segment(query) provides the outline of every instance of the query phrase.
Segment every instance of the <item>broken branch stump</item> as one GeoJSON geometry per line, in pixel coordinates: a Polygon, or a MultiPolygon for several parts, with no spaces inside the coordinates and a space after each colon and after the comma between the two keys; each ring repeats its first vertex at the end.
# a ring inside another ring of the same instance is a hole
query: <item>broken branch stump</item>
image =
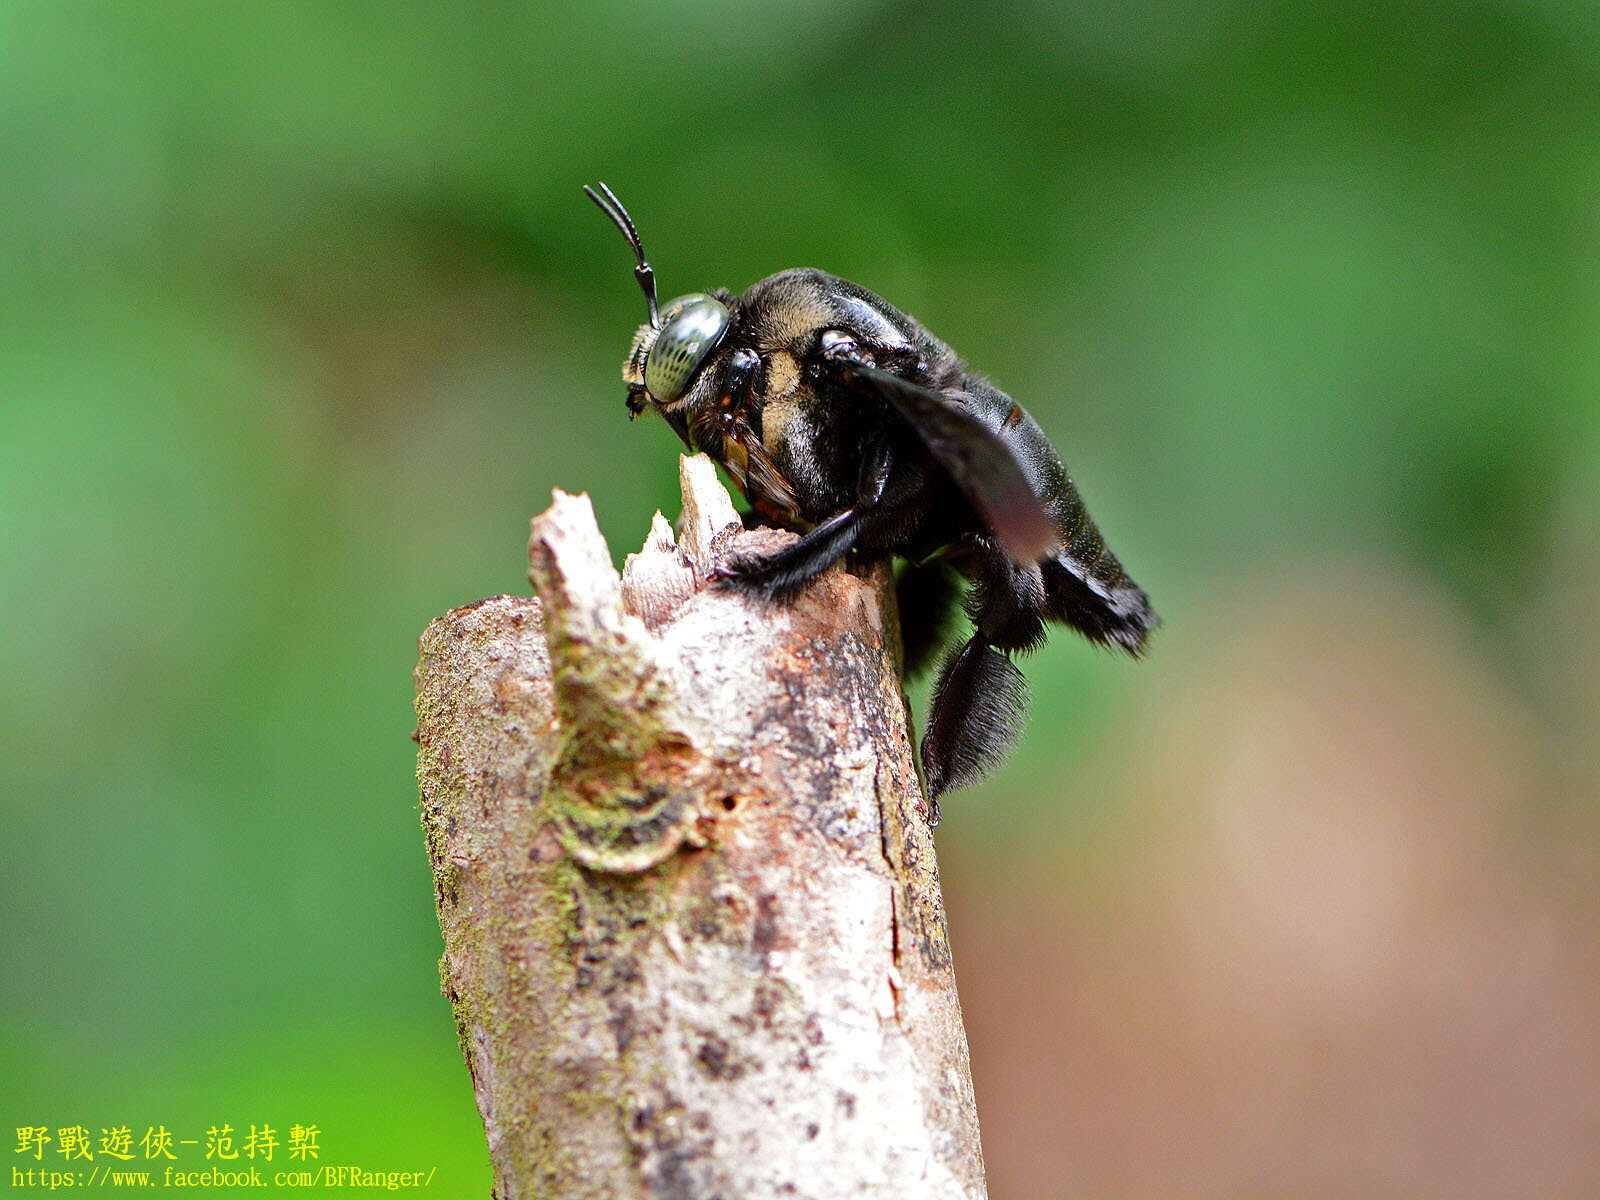
{"type": "Polygon", "coordinates": [[[730,548],[761,549],[793,534],[744,530],[709,460],[684,459],[681,541],[658,513],[647,542],[618,578],[586,497],[561,495],[533,524],[529,573],[540,600],[498,596],[437,618],[422,636],[416,678],[422,812],[445,946],[441,972],[486,1130],[498,1198],[980,1198],[985,1192],[975,1106],[937,876],[894,660],[898,643],[888,568],[833,569],[790,606],[767,605],[707,585],[714,565],[730,548]]]}

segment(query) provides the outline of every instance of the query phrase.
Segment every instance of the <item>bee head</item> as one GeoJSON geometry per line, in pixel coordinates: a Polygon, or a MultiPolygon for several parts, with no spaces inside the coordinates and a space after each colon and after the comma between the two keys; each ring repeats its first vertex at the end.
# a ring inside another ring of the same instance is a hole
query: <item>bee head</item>
{"type": "Polygon", "coordinates": [[[691,293],[677,298],[659,311],[653,272],[643,254],[641,242],[632,220],[610,189],[601,181],[598,192],[586,186],[584,191],[619,228],[637,257],[635,275],[646,297],[649,321],[637,330],[623,373],[629,389],[628,408],[635,417],[651,402],[667,412],[683,400],[701,369],[711,360],[730,326],[730,312],[723,302],[705,293],[691,293]]]}

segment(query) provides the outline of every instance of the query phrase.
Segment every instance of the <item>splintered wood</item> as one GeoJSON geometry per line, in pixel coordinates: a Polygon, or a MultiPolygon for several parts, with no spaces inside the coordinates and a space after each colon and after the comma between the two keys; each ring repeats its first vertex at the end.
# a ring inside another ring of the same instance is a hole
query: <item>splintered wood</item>
{"type": "Polygon", "coordinates": [[[768,605],[710,585],[715,564],[736,545],[748,551],[793,535],[744,529],[709,461],[683,461],[684,512],[677,537],[660,514],[619,578],[586,496],[562,495],[533,524],[529,573],[539,600],[498,596],[437,618],[422,637],[416,677],[423,815],[445,945],[441,969],[487,1134],[499,1198],[983,1197],[978,1125],[930,834],[925,819],[895,660],[898,643],[888,569],[831,570],[790,606],[768,605]]]}

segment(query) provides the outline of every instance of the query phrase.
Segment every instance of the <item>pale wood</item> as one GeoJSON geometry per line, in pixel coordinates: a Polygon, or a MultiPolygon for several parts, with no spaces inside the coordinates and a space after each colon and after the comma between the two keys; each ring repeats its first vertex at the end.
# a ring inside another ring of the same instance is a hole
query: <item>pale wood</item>
{"type": "Polygon", "coordinates": [[[985,1191],[975,1109],[930,831],[926,823],[894,661],[899,649],[887,569],[832,570],[791,606],[766,605],[706,585],[728,547],[768,545],[791,534],[744,531],[708,459],[683,460],[684,518],[678,540],[658,513],[645,546],[618,577],[586,497],[561,495],[533,524],[529,575],[541,600],[497,596],[434,620],[421,639],[417,681],[422,809],[445,944],[441,970],[483,1118],[500,1199],[545,1198],[983,1197],[985,1191]]]}

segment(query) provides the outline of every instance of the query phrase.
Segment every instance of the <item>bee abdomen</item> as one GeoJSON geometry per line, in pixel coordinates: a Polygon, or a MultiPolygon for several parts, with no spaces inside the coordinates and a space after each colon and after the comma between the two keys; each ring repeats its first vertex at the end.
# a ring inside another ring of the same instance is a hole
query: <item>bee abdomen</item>
{"type": "Polygon", "coordinates": [[[1049,616],[1074,628],[1092,640],[1138,654],[1159,621],[1145,593],[1129,577],[1095,525],[1069,480],[1050,508],[1062,537],[1061,549],[1042,565],[1049,616]]]}

